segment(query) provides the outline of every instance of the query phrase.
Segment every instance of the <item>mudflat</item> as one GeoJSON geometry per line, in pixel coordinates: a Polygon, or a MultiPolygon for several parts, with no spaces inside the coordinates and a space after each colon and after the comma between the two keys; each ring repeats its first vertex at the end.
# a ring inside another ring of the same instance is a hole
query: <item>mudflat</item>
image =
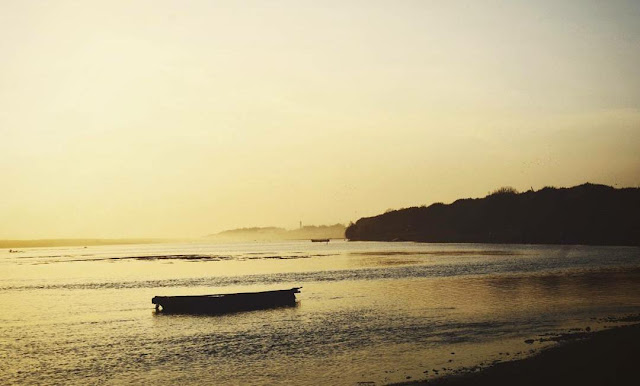
{"type": "Polygon", "coordinates": [[[573,338],[569,337],[557,345],[542,351],[536,355],[524,359],[500,363],[480,371],[463,373],[428,381],[410,383],[415,384],[456,386],[460,385],[546,385],[636,385],[640,383],[640,323],[596,332],[576,334],[573,338]]]}

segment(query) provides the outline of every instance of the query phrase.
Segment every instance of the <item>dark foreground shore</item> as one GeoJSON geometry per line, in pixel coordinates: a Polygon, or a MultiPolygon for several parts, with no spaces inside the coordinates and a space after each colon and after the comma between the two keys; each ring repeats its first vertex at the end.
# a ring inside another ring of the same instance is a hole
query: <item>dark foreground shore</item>
{"type": "Polygon", "coordinates": [[[587,334],[578,334],[562,342],[558,346],[545,350],[534,356],[520,360],[500,363],[478,372],[470,372],[428,381],[408,383],[414,385],[445,385],[449,386],[460,385],[546,385],[640,385],[640,323],[587,334]]]}

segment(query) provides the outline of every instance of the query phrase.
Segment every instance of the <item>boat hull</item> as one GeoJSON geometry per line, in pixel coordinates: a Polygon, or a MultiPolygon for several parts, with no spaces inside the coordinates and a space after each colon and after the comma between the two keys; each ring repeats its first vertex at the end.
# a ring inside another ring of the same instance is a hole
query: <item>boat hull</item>
{"type": "Polygon", "coordinates": [[[246,293],[224,294],[195,296],[156,296],[152,299],[152,303],[156,305],[157,312],[170,313],[209,314],[218,314],[283,307],[292,306],[296,305],[295,293],[299,293],[299,287],[286,290],[269,291],[246,293]]]}

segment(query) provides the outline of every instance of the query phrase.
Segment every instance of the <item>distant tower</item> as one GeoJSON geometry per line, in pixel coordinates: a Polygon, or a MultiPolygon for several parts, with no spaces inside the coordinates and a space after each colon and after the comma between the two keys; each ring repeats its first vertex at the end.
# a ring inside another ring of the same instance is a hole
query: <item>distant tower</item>
{"type": "Polygon", "coordinates": [[[302,229],[303,225],[302,226],[302,221],[299,222],[300,229],[302,229]]]}

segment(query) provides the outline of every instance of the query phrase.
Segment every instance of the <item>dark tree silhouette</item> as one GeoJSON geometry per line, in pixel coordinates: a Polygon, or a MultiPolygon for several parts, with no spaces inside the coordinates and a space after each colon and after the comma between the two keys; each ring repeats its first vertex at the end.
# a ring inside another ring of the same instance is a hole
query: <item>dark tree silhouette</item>
{"type": "Polygon", "coordinates": [[[640,245],[640,188],[616,189],[612,187],[587,183],[573,188],[556,188],[546,187],[538,191],[517,192],[512,188],[501,188],[481,199],[460,199],[449,205],[439,203],[426,207],[415,207],[393,211],[373,217],[363,218],[347,228],[345,234],[349,240],[442,242],[520,243],[531,244],[575,244],[598,245],[640,245]]]}

